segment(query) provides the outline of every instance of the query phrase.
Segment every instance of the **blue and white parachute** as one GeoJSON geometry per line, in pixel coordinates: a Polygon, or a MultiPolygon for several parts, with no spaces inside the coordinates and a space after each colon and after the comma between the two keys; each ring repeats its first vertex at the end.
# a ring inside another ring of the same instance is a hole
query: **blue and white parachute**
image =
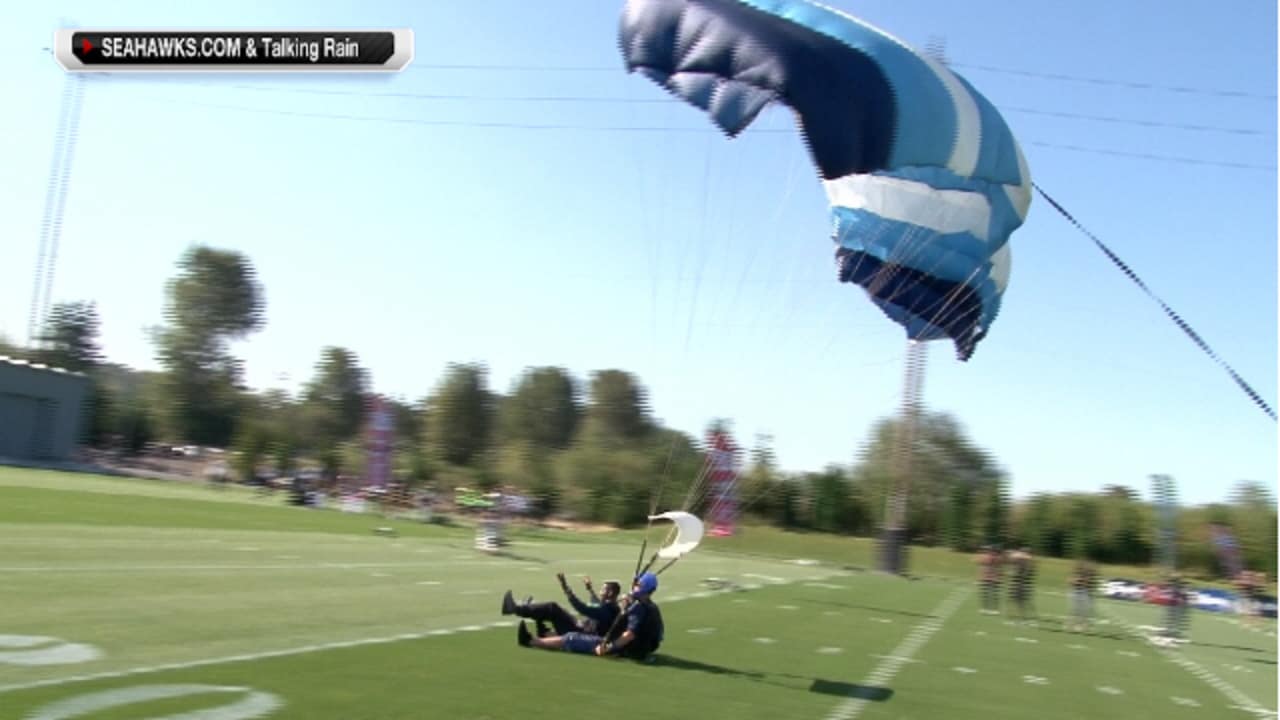
{"type": "Polygon", "coordinates": [[[1017,142],[995,107],[959,75],[887,34],[847,14],[800,0],[627,0],[620,26],[619,43],[628,71],[637,71],[703,111],[730,137],[740,134],[770,102],[780,102],[794,110],[832,205],[839,280],[861,285],[875,303],[916,341],[951,337],[961,360],[967,360],[996,318],[1010,271],[1009,237],[1024,221],[1031,201],[1031,178],[1017,142]]]}

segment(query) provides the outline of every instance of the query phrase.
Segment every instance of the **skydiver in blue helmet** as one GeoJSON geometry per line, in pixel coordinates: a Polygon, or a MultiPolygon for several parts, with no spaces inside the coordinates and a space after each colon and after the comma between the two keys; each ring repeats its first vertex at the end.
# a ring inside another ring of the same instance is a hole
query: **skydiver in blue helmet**
{"type": "Polygon", "coordinates": [[[646,571],[634,580],[630,594],[623,599],[625,627],[620,621],[605,629],[603,635],[577,632],[544,637],[534,636],[523,621],[519,624],[517,638],[520,646],[595,655],[601,657],[624,657],[637,660],[647,660],[660,646],[664,638],[664,626],[660,609],[652,598],[658,587],[657,575],[646,571]]]}

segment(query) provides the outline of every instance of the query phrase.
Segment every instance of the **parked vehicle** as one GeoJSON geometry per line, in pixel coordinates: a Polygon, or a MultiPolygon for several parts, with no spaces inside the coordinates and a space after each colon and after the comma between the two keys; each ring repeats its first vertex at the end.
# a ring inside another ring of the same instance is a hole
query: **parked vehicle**
{"type": "Polygon", "coordinates": [[[1116,599],[1135,601],[1141,600],[1143,595],[1143,584],[1134,580],[1119,578],[1113,578],[1104,582],[1101,587],[1101,596],[1116,599]]]}
{"type": "Polygon", "coordinates": [[[1235,594],[1226,590],[1210,588],[1201,588],[1193,590],[1190,594],[1190,605],[1197,609],[1213,612],[1233,612],[1236,606],[1237,598],[1235,594]]]}

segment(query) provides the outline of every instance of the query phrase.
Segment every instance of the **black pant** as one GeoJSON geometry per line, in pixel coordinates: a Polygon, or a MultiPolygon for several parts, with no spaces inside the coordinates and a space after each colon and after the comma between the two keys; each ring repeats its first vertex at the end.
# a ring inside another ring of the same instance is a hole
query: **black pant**
{"type": "Polygon", "coordinates": [[[518,607],[515,614],[521,617],[532,619],[540,623],[545,622],[550,622],[554,628],[557,635],[563,635],[570,632],[579,632],[583,631],[576,619],[556,602],[544,602],[542,603],[532,603],[518,607]]]}

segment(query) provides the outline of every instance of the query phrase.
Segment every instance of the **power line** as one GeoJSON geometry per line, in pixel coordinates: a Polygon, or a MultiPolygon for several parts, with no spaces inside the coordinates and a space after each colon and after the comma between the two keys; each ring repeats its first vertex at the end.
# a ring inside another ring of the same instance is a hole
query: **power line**
{"type": "MultiPolygon", "coordinates": [[[[358,115],[253,107],[168,98],[143,97],[138,99],[189,105],[204,108],[305,118],[413,125],[433,127],[455,127],[544,131],[618,132],[653,133],[681,133],[704,134],[717,132],[713,127],[698,128],[673,126],[617,125],[593,125],[566,123],[541,123],[457,120],[440,120],[421,118],[404,118],[358,115]]],[[[1177,164],[1186,164],[1257,170],[1276,170],[1275,166],[1143,153],[1034,141],[1028,141],[1028,145],[1071,151],[1167,162],[1177,164]]],[[[761,128],[751,132],[767,134],[795,134],[793,129],[761,128]]]]}
{"type": "MultiPolygon", "coordinates": [[[[397,91],[363,91],[240,84],[226,84],[204,81],[174,83],[258,92],[307,94],[311,95],[441,101],[454,101],[609,104],[659,105],[680,104],[676,99],[668,97],[640,98],[573,95],[486,95],[397,91]]],[[[1258,136],[1267,135],[1265,131],[1245,128],[1157,121],[1009,106],[1000,109],[1007,112],[1144,127],[1258,136]]]]}
{"type": "Polygon", "coordinates": [[[1203,159],[1181,156],[1175,156],[1125,151],[1037,141],[1030,141],[1026,144],[1039,147],[1138,159],[1151,160],[1181,164],[1223,167],[1227,168],[1274,171],[1278,168],[1274,165],[1268,165],[1203,159]]]}
{"type": "Polygon", "coordinates": [[[1214,132],[1230,134],[1259,136],[1270,134],[1265,131],[1253,129],[1183,123],[1175,123],[1079,113],[1043,110],[1023,107],[1008,106],[1000,108],[1001,111],[1042,116],[1084,120],[1144,127],[1206,132],[1214,132]]]}
{"type": "MultiPolygon", "coordinates": [[[[947,64],[951,67],[1042,79],[1135,89],[1164,91],[1182,94],[1193,94],[1215,96],[1275,100],[1277,95],[1235,90],[1175,85],[1141,81],[1121,80],[1039,71],[1034,71],[975,63],[954,62],[949,60],[947,64]]],[[[617,66],[555,65],[471,64],[424,63],[415,62],[405,69],[416,71],[471,71],[570,72],[617,72],[623,69],[617,66]]]]}
{"type": "Polygon", "coordinates": [[[970,63],[951,63],[954,67],[1043,79],[1066,81],[1131,89],[1156,90],[1185,94],[1194,94],[1221,97],[1231,97],[1274,100],[1278,97],[1273,94],[1266,94],[1243,91],[1161,84],[1157,83],[1109,79],[1056,73],[1040,72],[970,63]]]}

